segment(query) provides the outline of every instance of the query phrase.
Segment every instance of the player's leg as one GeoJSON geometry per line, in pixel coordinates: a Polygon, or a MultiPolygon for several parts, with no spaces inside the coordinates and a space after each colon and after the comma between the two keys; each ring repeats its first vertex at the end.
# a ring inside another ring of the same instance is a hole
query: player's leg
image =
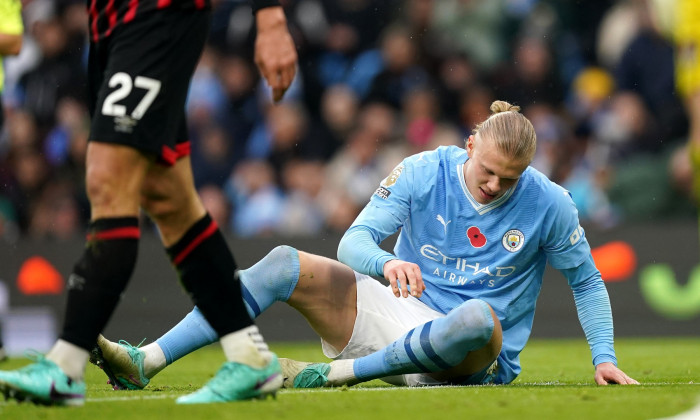
{"type": "MultiPolygon", "coordinates": [[[[324,341],[338,348],[345,347],[352,334],[356,312],[355,279],[354,272],[346,266],[334,260],[300,251],[288,246],[278,246],[252,267],[239,272],[246,307],[251,317],[257,317],[276,301],[285,302],[300,312],[324,341]]],[[[160,348],[164,355],[163,359],[153,357],[162,361],[159,365],[148,360],[147,376],[158,372],[167,365],[197,349],[214,342],[218,339],[216,333],[206,320],[199,308],[195,308],[183,320],[155,342],[145,347],[144,351],[157,353],[152,346],[160,348]]]]}
{"type": "Polygon", "coordinates": [[[323,363],[306,365],[298,364],[285,370],[292,370],[294,375],[292,382],[295,387],[309,387],[350,385],[360,382],[393,376],[419,373],[428,374],[437,383],[480,383],[490,380],[488,368],[494,363],[500,351],[502,342],[502,333],[499,320],[488,304],[480,300],[474,299],[465,302],[443,317],[436,318],[412,329],[382,349],[359,358],[336,360],[328,364],[323,363]]]}
{"type": "Polygon", "coordinates": [[[38,355],[38,362],[14,372],[0,372],[0,385],[7,395],[23,398],[28,397],[38,402],[57,404],[83,404],[85,387],[82,379],[89,351],[114,310],[135,266],[139,234],[138,218],[139,206],[139,192],[149,161],[144,155],[130,147],[93,141],[88,145],[87,160],[87,192],[91,203],[92,217],[87,236],[87,244],[68,281],[68,297],[64,325],[60,338],[44,358],[38,355]]]}
{"type": "Polygon", "coordinates": [[[180,159],[172,166],[158,166],[151,168],[142,192],[142,206],[158,226],[164,244],[183,285],[220,339],[225,354],[229,361],[261,372],[251,386],[260,381],[268,382],[268,386],[259,390],[243,388],[239,390],[231,389],[230,399],[241,399],[276,391],[273,386],[280,374],[276,358],[269,350],[245,308],[240,283],[235,274],[238,267],[230,250],[217,225],[206,212],[196,192],[191,171],[190,160],[187,156],[180,159]]]}
{"type": "MultiPolygon", "coordinates": [[[[356,313],[355,280],[354,272],[346,266],[334,260],[299,251],[289,246],[278,246],[252,267],[238,272],[248,313],[252,317],[256,317],[276,301],[285,302],[298,309],[307,319],[311,325],[325,340],[338,348],[344,348],[351,335],[356,313]]],[[[99,343],[105,362],[109,364],[123,387],[134,389],[141,388],[154,376],[168,365],[193,351],[218,340],[218,335],[196,306],[186,317],[156,341],[138,349],[126,343],[117,344],[100,337],[99,343]]]]}

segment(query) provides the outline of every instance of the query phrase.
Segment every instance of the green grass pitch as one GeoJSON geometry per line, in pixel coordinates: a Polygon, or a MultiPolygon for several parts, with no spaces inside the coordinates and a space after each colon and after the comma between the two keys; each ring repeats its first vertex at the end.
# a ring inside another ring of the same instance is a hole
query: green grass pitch
{"type": "MultiPolygon", "coordinates": [[[[175,420],[182,419],[351,419],[355,420],[416,418],[423,419],[585,419],[605,418],[618,419],[650,419],[675,415],[692,407],[700,401],[700,338],[654,339],[628,339],[616,340],[616,348],[621,368],[641,382],[641,386],[596,386],[593,381],[593,370],[585,340],[531,340],[521,357],[523,372],[513,384],[506,386],[419,388],[394,387],[375,381],[349,388],[310,390],[281,390],[274,400],[188,406],[175,405],[174,399],[199,387],[210,378],[224,360],[219,346],[211,346],[191,354],[159,374],[144,391],[112,391],[100,370],[90,365],[87,371],[88,392],[85,406],[77,408],[44,407],[0,401],[0,419],[118,419],[145,418],[175,420]]],[[[271,346],[280,356],[312,361],[328,360],[321,354],[319,343],[276,343],[271,346]]],[[[0,369],[12,369],[27,364],[27,359],[12,359],[0,364],[0,369]]]]}

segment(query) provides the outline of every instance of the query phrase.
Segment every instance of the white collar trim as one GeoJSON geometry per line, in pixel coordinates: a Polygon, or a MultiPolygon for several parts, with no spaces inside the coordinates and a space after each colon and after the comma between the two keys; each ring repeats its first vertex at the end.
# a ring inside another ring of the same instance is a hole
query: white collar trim
{"type": "Polygon", "coordinates": [[[477,202],[467,187],[464,172],[464,163],[457,165],[458,178],[463,191],[467,199],[478,214],[483,215],[504,204],[513,194],[518,184],[519,180],[510,188],[506,192],[503,196],[487,204],[482,204],[477,202]]]}

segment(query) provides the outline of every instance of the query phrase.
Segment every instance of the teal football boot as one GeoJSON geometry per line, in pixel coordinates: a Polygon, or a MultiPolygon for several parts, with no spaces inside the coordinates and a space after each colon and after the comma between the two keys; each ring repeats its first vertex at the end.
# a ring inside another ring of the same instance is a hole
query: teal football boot
{"type": "Polygon", "coordinates": [[[273,355],[268,365],[260,369],[236,362],[226,362],[213,378],[203,387],[195,392],[178,398],[176,402],[182,404],[217,403],[254,399],[263,399],[269,395],[275,396],[283,383],[282,371],[277,357],[273,355]]]}
{"type": "Polygon", "coordinates": [[[36,404],[51,405],[60,405],[79,406],[84,404],[86,387],[84,381],[75,381],[70,378],[53,362],[47,359],[41,354],[28,356],[36,361],[22,368],[11,371],[0,371],[0,391],[6,399],[10,398],[19,401],[30,401],[36,404]]]}

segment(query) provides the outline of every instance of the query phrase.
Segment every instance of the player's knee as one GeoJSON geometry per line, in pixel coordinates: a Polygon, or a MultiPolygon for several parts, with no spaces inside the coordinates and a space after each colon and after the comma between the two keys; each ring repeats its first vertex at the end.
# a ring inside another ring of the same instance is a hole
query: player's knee
{"type": "Polygon", "coordinates": [[[246,285],[257,282],[265,282],[259,286],[274,292],[276,300],[285,301],[288,299],[296,286],[299,274],[299,262],[298,251],[293,247],[286,245],[279,245],[272,250],[262,259],[250,268],[240,271],[240,279],[246,285]]]}
{"type": "Polygon", "coordinates": [[[278,245],[269,252],[262,258],[258,264],[263,262],[269,265],[279,265],[288,264],[292,259],[297,258],[298,260],[298,251],[294,248],[288,245],[278,245]]]}
{"type": "Polygon", "coordinates": [[[98,167],[93,166],[88,169],[86,176],[86,192],[91,202],[96,204],[108,200],[110,196],[115,195],[117,192],[112,184],[112,177],[105,171],[98,167]]]}
{"type": "Polygon", "coordinates": [[[473,350],[479,349],[487,345],[490,340],[494,330],[494,320],[491,314],[491,308],[487,303],[479,299],[472,299],[463,303],[452,311],[450,315],[455,317],[455,321],[458,326],[457,331],[465,336],[462,338],[469,341],[473,350]]]}
{"type": "Polygon", "coordinates": [[[86,180],[86,192],[91,204],[92,213],[104,216],[108,216],[112,212],[124,214],[124,212],[135,213],[138,211],[138,198],[130,193],[127,189],[123,188],[124,184],[114,179],[114,176],[106,171],[93,168],[87,173],[86,180]]]}

